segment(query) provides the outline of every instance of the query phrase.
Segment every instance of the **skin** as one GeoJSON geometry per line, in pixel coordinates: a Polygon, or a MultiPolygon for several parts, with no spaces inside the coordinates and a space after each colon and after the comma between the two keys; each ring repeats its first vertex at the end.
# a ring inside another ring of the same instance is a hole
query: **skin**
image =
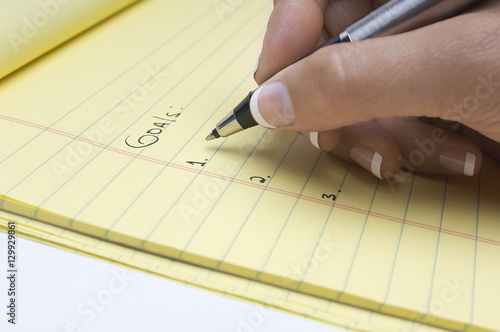
{"type": "Polygon", "coordinates": [[[385,2],[381,1],[347,0],[274,0],[274,9],[270,17],[255,77],[256,83],[268,85],[280,81],[288,90],[295,114],[293,123],[276,129],[300,132],[308,138],[309,132],[319,131],[319,148],[352,163],[350,152],[354,147],[361,146],[377,152],[383,157],[381,172],[384,179],[392,178],[399,170],[402,160],[409,160],[412,152],[419,148],[418,143],[437,136],[436,128],[445,128],[432,151],[424,160],[413,167],[418,172],[441,174],[462,174],[440,164],[440,156],[448,150],[470,152],[476,156],[474,175],[480,170],[484,151],[500,161],[500,57],[500,1],[484,1],[465,12],[452,18],[412,31],[392,36],[326,47],[301,61],[295,62],[326,40],[342,31],[351,23],[385,2]]]}

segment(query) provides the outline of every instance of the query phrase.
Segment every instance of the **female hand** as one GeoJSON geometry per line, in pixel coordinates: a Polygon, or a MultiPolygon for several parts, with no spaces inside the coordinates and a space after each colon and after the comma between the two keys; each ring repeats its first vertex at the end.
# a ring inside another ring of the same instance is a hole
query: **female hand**
{"type": "Polygon", "coordinates": [[[331,37],[343,31],[348,25],[386,1],[348,0],[274,0],[275,6],[270,18],[255,76],[257,83],[262,84],[258,97],[259,112],[267,123],[262,125],[280,130],[300,132],[309,137],[315,146],[345,160],[357,163],[380,178],[391,179],[401,167],[427,173],[473,175],[479,171],[482,161],[481,148],[500,160],[500,49],[500,0],[485,1],[466,13],[416,30],[392,36],[329,46],[319,50],[301,61],[294,63],[331,37]],[[420,121],[420,116],[431,120],[420,121]]]}

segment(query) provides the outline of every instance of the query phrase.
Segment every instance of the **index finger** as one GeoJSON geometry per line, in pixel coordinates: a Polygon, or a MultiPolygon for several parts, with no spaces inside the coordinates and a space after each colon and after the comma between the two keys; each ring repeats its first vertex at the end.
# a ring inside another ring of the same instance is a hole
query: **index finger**
{"type": "Polygon", "coordinates": [[[267,30],[264,39],[261,54],[256,68],[255,79],[257,83],[261,84],[275,74],[298,60],[315,49],[321,41],[322,33],[326,33],[323,39],[327,39],[332,35],[337,34],[344,30],[348,25],[388,0],[360,0],[356,1],[346,0],[274,0],[275,7],[269,19],[267,30]]]}
{"type": "Polygon", "coordinates": [[[275,1],[275,7],[269,19],[267,30],[265,35],[261,54],[259,58],[258,69],[255,75],[255,79],[260,84],[280,70],[299,59],[308,52],[313,50],[317,45],[323,29],[323,19],[325,10],[329,0],[313,0],[307,1],[279,0],[275,1]]]}

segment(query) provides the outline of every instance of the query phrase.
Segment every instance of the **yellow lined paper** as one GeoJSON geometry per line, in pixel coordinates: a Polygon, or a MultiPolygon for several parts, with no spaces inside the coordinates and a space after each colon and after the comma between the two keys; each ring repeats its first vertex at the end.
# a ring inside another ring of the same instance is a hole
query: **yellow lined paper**
{"type": "Polygon", "coordinates": [[[119,11],[138,0],[110,0],[102,1],[94,0],[80,1],[58,0],[26,0],[22,1],[12,0],[3,0],[0,15],[0,30],[2,34],[0,38],[0,79],[41,55],[119,11]]]}
{"type": "Polygon", "coordinates": [[[333,300],[445,328],[473,331],[495,330],[499,322],[495,313],[500,297],[499,273],[500,237],[498,194],[499,166],[487,160],[480,176],[468,179],[451,177],[409,176],[393,188],[359,169],[320,153],[295,134],[276,133],[255,128],[225,140],[203,141],[212,126],[254,86],[251,75],[271,5],[267,1],[241,2],[223,11],[213,3],[146,0],[0,81],[0,141],[7,142],[0,152],[1,209],[144,251],[306,294],[311,301],[333,300]]]}

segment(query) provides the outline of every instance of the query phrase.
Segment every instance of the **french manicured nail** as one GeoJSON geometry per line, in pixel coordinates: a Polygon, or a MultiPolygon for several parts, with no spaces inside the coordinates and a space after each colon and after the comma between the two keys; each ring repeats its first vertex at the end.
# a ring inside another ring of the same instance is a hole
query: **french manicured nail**
{"type": "Polygon", "coordinates": [[[380,179],[382,179],[381,173],[381,169],[383,158],[378,152],[374,151],[369,148],[365,147],[353,147],[350,152],[350,157],[358,163],[362,167],[369,171],[374,175],[380,179]]]}
{"type": "Polygon", "coordinates": [[[439,157],[439,162],[441,166],[449,170],[459,174],[463,174],[468,176],[472,176],[474,175],[476,160],[476,156],[475,154],[459,148],[448,148],[443,151],[439,157]]]}
{"type": "Polygon", "coordinates": [[[291,101],[287,87],[278,81],[273,83],[263,85],[254,92],[250,102],[250,110],[255,120],[262,126],[269,128],[275,128],[287,126],[295,122],[295,113],[291,101]]]}
{"type": "Polygon", "coordinates": [[[260,58],[260,56],[257,60],[257,61],[254,68],[254,77],[258,69],[260,58]]]}
{"type": "Polygon", "coordinates": [[[317,132],[310,132],[309,137],[312,144],[317,148],[321,150],[320,146],[319,145],[319,133],[317,132]]]}

